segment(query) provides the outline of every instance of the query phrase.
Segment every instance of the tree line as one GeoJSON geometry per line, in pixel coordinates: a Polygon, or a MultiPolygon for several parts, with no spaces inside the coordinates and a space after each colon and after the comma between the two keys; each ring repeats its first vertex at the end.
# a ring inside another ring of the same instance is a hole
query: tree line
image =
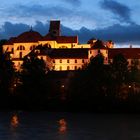
{"type": "Polygon", "coordinates": [[[139,64],[138,60],[132,60],[131,66],[129,66],[126,58],[121,54],[116,55],[108,66],[103,64],[104,59],[103,55],[99,53],[96,57],[91,58],[90,63],[81,70],[74,71],[72,76],[68,78],[69,84],[67,90],[62,90],[62,86],[59,82],[56,84],[51,80],[55,81],[56,77],[53,76],[51,71],[48,71],[46,64],[43,59],[39,59],[36,54],[33,53],[23,58],[23,63],[21,67],[20,71],[16,71],[13,63],[10,58],[10,53],[3,53],[0,50],[0,108],[3,109],[41,109],[53,110],[54,109],[59,110],[84,111],[122,111],[140,111],[140,73],[139,64]],[[59,95],[63,93],[66,97],[62,99],[59,95]]]}

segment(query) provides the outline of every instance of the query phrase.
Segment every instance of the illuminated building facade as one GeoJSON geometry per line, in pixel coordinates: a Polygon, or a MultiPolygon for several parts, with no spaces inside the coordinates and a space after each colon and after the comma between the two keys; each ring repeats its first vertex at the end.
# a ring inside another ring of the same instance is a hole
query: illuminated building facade
{"type": "Polygon", "coordinates": [[[78,36],[62,36],[61,33],[60,25],[60,21],[50,21],[50,26],[48,34],[44,36],[43,36],[37,32],[32,30],[25,32],[16,37],[13,37],[9,39],[5,45],[3,45],[3,52],[10,52],[12,61],[13,61],[18,71],[23,61],[23,57],[27,55],[31,52],[33,51],[37,52],[39,58],[43,59],[48,65],[51,70],[59,71],[76,70],[81,68],[88,63],[89,63],[91,57],[95,57],[98,53],[102,53],[104,57],[104,64],[108,64],[113,58],[115,54],[122,53],[128,60],[129,64],[131,64],[132,59],[140,59],[140,50],[138,47],[137,49],[133,48],[119,48],[121,49],[113,48],[115,44],[111,41],[103,42],[99,40],[97,40],[93,38],[88,41],[87,44],[79,44],[78,40],[78,36]]]}

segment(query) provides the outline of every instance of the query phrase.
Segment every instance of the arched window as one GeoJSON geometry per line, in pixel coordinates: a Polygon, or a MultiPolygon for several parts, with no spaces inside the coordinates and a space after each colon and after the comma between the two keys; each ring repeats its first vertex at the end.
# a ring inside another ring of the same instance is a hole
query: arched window
{"type": "Polygon", "coordinates": [[[17,50],[25,50],[25,47],[21,45],[17,47],[17,50]]]}
{"type": "Polygon", "coordinates": [[[30,47],[30,50],[34,50],[36,46],[34,45],[30,47]]]}

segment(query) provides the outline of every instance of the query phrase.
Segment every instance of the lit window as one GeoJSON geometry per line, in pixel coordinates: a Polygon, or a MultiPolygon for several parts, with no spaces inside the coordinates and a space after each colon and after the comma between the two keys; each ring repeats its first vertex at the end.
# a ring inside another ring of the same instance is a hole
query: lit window
{"type": "Polygon", "coordinates": [[[67,63],[69,63],[69,60],[67,60],[67,63]]]}
{"type": "Polygon", "coordinates": [[[77,63],[77,59],[75,59],[75,63],[77,63]]]}
{"type": "Polygon", "coordinates": [[[60,59],[60,63],[62,63],[62,59],[60,59]]]}
{"type": "Polygon", "coordinates": [[[21,45],[21,46],[18,47],[17,50],[25,50],[25,47],[21,45]]]}
{"type": "Polygon", "coordinates": [[[67,70],[70,70],[70,68],[71,67],[67,66],[67,70]]]}

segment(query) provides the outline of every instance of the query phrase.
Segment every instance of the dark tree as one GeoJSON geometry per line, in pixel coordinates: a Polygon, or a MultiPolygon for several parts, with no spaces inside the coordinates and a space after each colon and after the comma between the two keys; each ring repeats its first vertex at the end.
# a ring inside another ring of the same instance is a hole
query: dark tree
{"type": "Polygon", "coordinates": [[[104,58],[102,54],[99,54],[95,57],[91,58],[91,60],[86,69],[82,71],[77,71],[71,82],[70,87],[70,93],[72,101],[76,103],[79,103],[80,106],[85,107],[88,105],[87,109],[89,106],[90,108],[99,106],[102,104],[105,97],[107,82],[108,75],[106,75],[106,71],[108,68],[109,67],[105,66],[103,62],[104,58]]]}
{"type": "MultiPolygon", "coordinates": [[[[9,97],[13,92],[14,85],[15,75],[14,63],[10,60],[10,54],[8,53],[4,53],[6,54],[2,54],[0,57],[0,92],[1,90],[0,95],[0,104],[3,104],[3,102],[7,101],[9,97]]],[[[8,101],[7,104],[8,106],[8,101]]]]}
{"type": "Polygon", "coordinates": [[[22,69],[20,75],[20,81],[21,83],[20,88],[19,88],[23,95],[22,95],[24,99],[27,103],[27,105],[28,105],[32,106],[30,107],[37,106],[44,104],[47,100],[48,95],[47,74],[47,68],[46,64],[43,59],[39,59],[35,54],[31,54],[30,56],[26,56],[23,61],[22,69]]]}
{"type": "Polygon", "coordinates": [[[128,63],[126,58],[121,54],[117,54],[113,59],[113,61],[111,65],[111,78],[112,82],[110,86],[111,95],[112,93],[114,97],[120,99],[126,99],[128,95],[128,92],[126,90],[126,88],[125,88],[128,83],[129,76],[128,63]]]}

